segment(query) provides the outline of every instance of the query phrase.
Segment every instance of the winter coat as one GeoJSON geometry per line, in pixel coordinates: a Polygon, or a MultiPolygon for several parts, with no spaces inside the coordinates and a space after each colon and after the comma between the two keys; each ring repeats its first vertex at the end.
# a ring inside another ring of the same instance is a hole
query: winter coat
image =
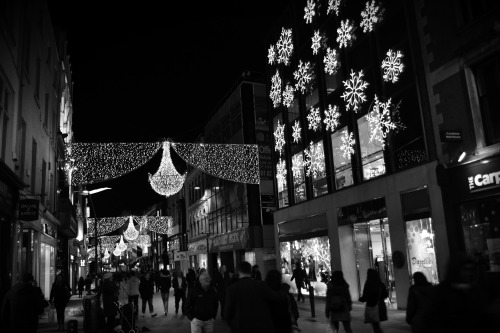
{"type": "Polygon", "coordinates": [[[305,288],[305,282],[307,278],[307,275],[304,269],[300,268],[298,268],[294,269],[291,279],[289,280],[292,281],[295,279],[295,283],[298,289],[299,288],[305,288]]]}
{"type": "Polygon", "coordinates": [[[56,308],[59,307],[65,307],[67,303],[69,300],[69,293],[71,290],[68,284],[64,282],[59,282],[56,280],[53,284],[50,293],[50,299],[51,303],[53,301],[56,308]]]}
{"type": "MultiPolygon", "coordinates": [[[[274,303],[270,310],[276,332],[277,333],[287,333],[291,332],[292,327],[292,318],[293,304],[290,304],[289,294],[295,302],[294,296],[289,293],[290,288],[288,284],[282,284],[277,292],[278,296],[278,301],[274,303]]],[[[298,316],[298,313],[295,314],[298,316]]]]}
{"type": "Polygon", "coordinates": [[[186,275],[185,279],[186,279],[187,285],[190,289],[191,288],[194,286],[196,279],[196,274],[194,270],[190,269],[186,275]]]}
{"type": "Polygon", "coordinates": [[[174,277],[172,280],[172,286],[174,289],[174,295],[177,296],[184,296],[186,295],[187,283],[186,278],[184,277],[181,278],[182,280],[180,285],[179,286],[178,277],[174,277]]]}
{"type": "Polygon", "coordinates": [[[411,327],[412,333],[427,332],[429,331],[429,307],[431,300],[433,290],[433,286],[430,284],[426,285],[413,285],[409,288],[409,292],[407,302],[406,317],[406,321],[411,327]]]}
{"type": "Polygon", "coordinates": [[[149,299],[153,297],[154,293],[154,282],[152,278],[151,277],[148,279],[144,278],[143,280],[142,278],[139,286],[139,290],[140,296],[143,299],[149,299]]]}
{"type": "Polygon", "coordinates": [[[159,282],[159,286],[161,293],[168,293],[171,287],[171,278],[170,276],[160,275],[159,282]]]}
{"type": "Polygon", "coordinates": [[[215,319],[217,314],[219,301],[215,290],[213,287],[209,286],[207,290],[204,290],[199,284],[195,284],[194,288],[190,288],[186,302],[184,306],[184,311],[188,319],[191,320],[195,318],[199,320],[206,321],[211,319],[215,319]]]}
{"type": "Polygon", "coordinates": [[[141,280],[135,276],[131,276],[127,281],[126,285],[126,289],[128,296],[138,296],[140,293],[139,289],[140,289],[141,280]]]}
{"type": "Polygon", "coordinates": [[[387,309],[385,304],[385,300],[388,296],[388,292],[386,286],[381,282],[376,282],[366,281],[364,286],[362,296],[358,299],[362,302],[366,302],[366,306],[372,307],[378,304],[379,308],[379,321],[385,321],[388,319],[387,314],[387,309]]]}
{"type": "Polygon", "coordinates": [[[101,291],[103,302],[103,311],[105,316],[115,316],[117,312],[117,305],[114,303],[118,301],[119,291],[118,287],[111,279],[104,279],[101,285],[101,291]]]}
{"type": "Polygon", "coordinates": [[[12,287],[6,294],[3,301],[1,309],[1,313],[2,331],[7,332],[37,332],[38,323],[39,319],[39,315],[43,313],[44,309],[44,304],[45,299],[39,288],[35,287],[31,284],[27,283],[19,283],[12,287]]]}
{"type": "Polygon", "coordinates": [[[327,292],[325,306],[325,312],[326,316],[330,318],[330,321],[350,321],[351,319],[350,311],[352,310],[352,301],[350,293],[348,284],[341,284],[335,285],[331,280],[327,285],[327,292]]]}

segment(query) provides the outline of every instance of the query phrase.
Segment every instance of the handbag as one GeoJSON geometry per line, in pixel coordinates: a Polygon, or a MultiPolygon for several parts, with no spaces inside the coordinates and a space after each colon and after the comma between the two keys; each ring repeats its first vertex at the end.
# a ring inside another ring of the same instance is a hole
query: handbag
{"type": "Polygon", "coordinates": [[[51,305],[48,311],[48,322],[50,323],[54,323],[56,321],[55,318],[55,308],[52,306],[51,305]]]}

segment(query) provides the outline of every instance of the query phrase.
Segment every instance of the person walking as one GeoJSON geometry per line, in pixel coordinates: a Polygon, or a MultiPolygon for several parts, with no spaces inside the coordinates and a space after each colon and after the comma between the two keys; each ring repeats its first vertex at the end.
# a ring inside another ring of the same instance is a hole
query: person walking
{"type": "Polygon", "coordinates": [[[129,279],[127,280],[126,285],[126,290],[128,299],[128,303],[134,304],[133,305],[135,319],[137,319],[139,306],[138,305],[138,301],[140,294],[140,290],[139,292],[141,282],[139,276],[140,278],[139,272],[135,271],[129,279]]]}
{"type": "Polygon", "coordinates": [[[204,271],[199,276],[198,281],[193,288],[189,290],[184,308],[186,316],[191,322],[191,333],[214,333],[214,322],[217,314],[219,302],[215,288],[211,286],[211,279],[208,272],[204,271]]]}
{"type": "Polygon", "coordinates": [[[238,272],[239,278],[226,289],[226,301],[224,313],[224,319],[229,324],[232,333],[274,333],[275,331],[273,320],[271,316],[271,307],[278,303],[281,299],[277,293],[272,290],[262,281],[256,281],[251,278],[251,264],[243,260],[238,266],[238,272]]]}
{"type": "Polygon", "coordinates": [[[255,280],[262,281],[262,276],[260,271],[258,265],[254,265],[252,268],[252,270],[251,277],[255,280]]]}
{"type": "Polygon", "coordinates": [[[171,279],[170,274],[168,269],[164,269],[160,271],[159,284],[159,285],[161,296],[162,301],[164,309],[164,315],[166,316],[168,312],[169,292],[169,291],[171,287],[171,279]]]}
{"type": "Polygon", "coordinates": [[[187,286],[187,288],[188,292],[190,288],[194,287],[195,282],[198,274],[196,273],[194,269],[190,268],[189,268],[185,278],[186,278],[187,286]]]}
{"type": "Polygon", "coordinates": [[[292,277],[291,277],[290,281],[291,281],[295,280],[295,284],[297,288],[298,295],[297,296],[297,302],[299,302],[302,298],[302,302],[305,302],[305,297],[302,293],[302,289],[306,287],[305,283],[306,281],[307,276],[305,270],[301,267],[301,263],[299,259],[297,262],[296,260],[296,267],[293,271],[292,277]]]}
{"type": "Polygon", "coordinates": [[[103,280],[100,285],[99,294],[102,295],[103,313],[105,318],[106,324],[106,332],[114,332],[115,323],[115,319],[117,314],[117,305],[119,294],[119,289],[114,280],[113,273],[108,272],[103,275],[103,280]]]}
{"type": "Polygon", "coordinates": [[[226,265],[221,265],[219,269],[216,273],[214,281],[214,286],[216,290],[219,300],[221,308],[221,315],[223,319],[224,317],[225,302],[226,294],[226,290],[230,282],[229,275],[226,269],[226,265]]]}
{"type": "Polygon", "coordinates": [[[67,281],[64,279],[62,274],[58,274],[52,286],[50,293],[50,303],[54,305],[56,310],[58,326],[58,330],[64,331],[65,315],[65,308],[70,298],[71,294],[70,295],[71,290],[67,281]]]}
{"type": "Polygon", "coordinates": [[[325,316],[330,319],[330,326],[333,332],[339,332],[339,322],[341,321],[346,332],[347,333],[353,333],[350,325],[351,317],[350,312],[352,309],[352,301],[348,284],[344,279],[342,271],[333,271],[332,278],[327,285],[327,293],[325,307],[325,316]]]}
{"type": "MultiPolygon", "coordinates": [[[[178,314],[179,307],[179,303],[182,301],[181,313],[184,313],[183,308],[185,303],[187,284],[186,278],[183,275],[182,271],[178,270],[175,275],[175,276],[172,281],[172,286],[174,290],[175,306],[175,313],[178,314]]],[[[190,288],[194,288],[194,285],[190,288]]]]}
{"type": "Polygon", "coordinates": [[[429,316],[428,311],[432,294],[433,288],[432,284],[428,282],[425,276],[422,272],[415,272],[413,275],[413,280],[414,284],[409,288],[406,313],[406,321],[411,327],[412,333],[423,333],[429,331],[429,316]]]}
{"type": "Polygon", "coordinates": [[[0,315],[2,326],[2,330],[6,332],[17,332],[36,333],[38,328],[39,317],[44,311],[46,301],[39,288],[33,286],[33,275],[29,273],[25,273],[20,282],[13,286],[5,295],[1,306],[0,315]]]}
{"type": "Polygon", "coordinates": [[[91,291],[92,279],[89,273],[85,279],[85,288],[87,295],[91,295],[91,291]]]}
{"type": "Polygon", "coordinates": [[[83,290],[85,286],[85,281],[83,277],[84,276],[80,276],[79,280],[78,281],[78,288],[79,298],[83,298],[82,297],[83,290]]]}
{"type": "Polygon", "coordinates": [[[362,295],[359,299],[360,302],[366,302],[365,308],[364,319],[365,323],[371,323],[374,333],[379,333],[383,332],[380,326],[380,322],[388,320],[387,313],[387,309],[385,304],[385,300],[388,296],[388,292],[386,286],[381,282],[379,274],[375,269],[369,268],[367,271],[367,275],[363,290],[362,295]]]}
{"type": "Polygon", "coordinates": [[[158,316],[154,311],[152,300],[154,293],[154,278],[150,272],[147,272],[144,277],[141,281],[139,286],[139,290],[140,296],[142,300],[142,317],[145,317],[146,305],[147,303],[149,306],[149,312],[152,318],[158,316]]]}
{"type": "MultiPolygon", "coordinates": [[[[278,302],[270,308],[271,314],[276,333],[290,333],[292,330],[292,321],[296,324],[298,316],[298,309],[296,313],[292,313],[293,304],[289,304],[289,285],[285,283],[282,283],[282,273],[275,269],[268,270],[265,280],[266,285],[278,294],[279,298],[278,302]]],[[[296,306],[295,300],[292,295],[292,299],[296,306]]]]}

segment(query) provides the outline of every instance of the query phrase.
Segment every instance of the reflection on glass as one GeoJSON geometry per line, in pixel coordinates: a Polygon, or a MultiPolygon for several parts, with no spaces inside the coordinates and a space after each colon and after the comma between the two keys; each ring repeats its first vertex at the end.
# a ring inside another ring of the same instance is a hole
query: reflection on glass
{"type": "Polygon", "coordinates": [[[347,130],[347,127],[343,127],[334,132],[331,136],[335,174],[335,185],[336,189],[340,189],[348,186],[353,185],[353,179],[351,163],[351,155],[347,156],[349,157],[344,159],[342,151],[340,148],[342,144],[341,138],[343,131],[347,130]]]}
{"type": "Polygon", "coordinates": [[[370,141],[370,129],[369,124],[364,116],[357,120],[358,124],[359,135],[363,172],[363,179],[366,180],[385,174],[385,163],[383,153],[383,148],[376,140],[370,141]]]}
{"type": "Polygon", "coordinates": [[[294,196],[295,204],[306,200],[306,196],[305,175],[303,165],[303,152],[301,152],[294,155],[293,154],[292,161],[293,185],[294,189],[294,196]]]}
{"type": "Polygon", "coordinates": [[[434,243],[435,239],[431,218],[425,218],[406,222],[407,244],[408,257],[410,273],[412,275],[417,271],[422,272],[430,283],[435,284],[439,283],[434,243]]]}

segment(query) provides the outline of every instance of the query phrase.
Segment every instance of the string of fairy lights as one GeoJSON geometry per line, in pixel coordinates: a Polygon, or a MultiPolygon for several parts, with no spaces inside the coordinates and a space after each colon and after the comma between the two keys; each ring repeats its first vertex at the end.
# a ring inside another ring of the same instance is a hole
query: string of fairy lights
{"type": "MultiPolygon", "coordinates": [[[[151,231],[160,234],[172,234],[173,217],[169,216],[123,216],[121,217],[115,217],[97,218],[98,231],[97,236],[101,239],[106,235],[122,227],[128,221],[128,226],[127,230],[135,227],[132,221],[135,221],[140,227],[143,230],[151,231]]],[[[87,218],[87,237],[95,237],[94,231],[95,229],[95,218],[87,218]]],[[[130,237],[132,240],[138,237],[130,237]]],[[[138,236],[140,232],[136,229],[138,236]]],[[[125,238],[128,240],[127,235],[125,238]]]]}

